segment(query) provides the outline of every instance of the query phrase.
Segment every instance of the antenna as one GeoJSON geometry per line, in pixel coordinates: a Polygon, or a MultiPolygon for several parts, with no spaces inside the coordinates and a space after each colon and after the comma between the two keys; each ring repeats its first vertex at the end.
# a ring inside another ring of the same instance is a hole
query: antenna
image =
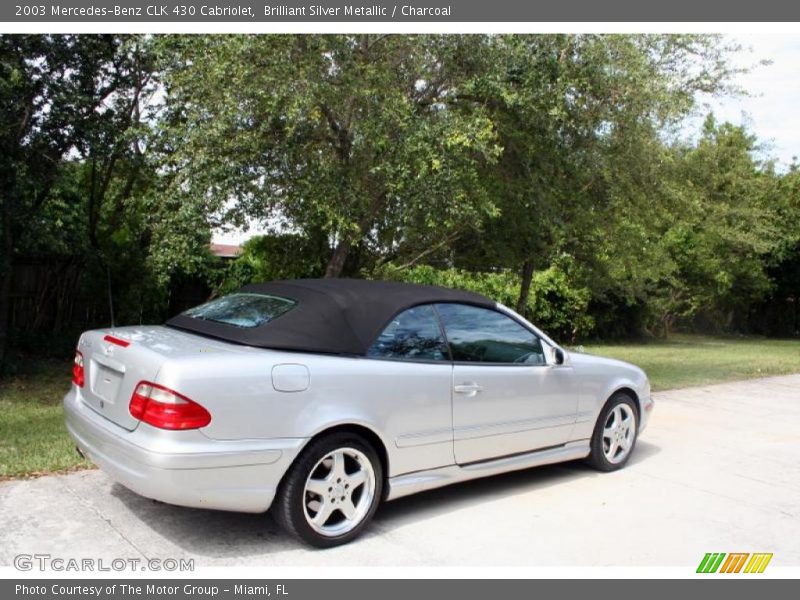
{"type": "Polygon", "coordinates": [[[111,326],[113,329],[115,326],[115,321],[113,300],[112,291],[111,281],[110,266],[107,265],[107,286],[111,326]]]}

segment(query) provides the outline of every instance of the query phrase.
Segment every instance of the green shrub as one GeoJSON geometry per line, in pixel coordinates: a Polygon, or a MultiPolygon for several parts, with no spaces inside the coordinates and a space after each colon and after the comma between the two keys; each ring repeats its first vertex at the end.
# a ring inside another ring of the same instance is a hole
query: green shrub
{"type": "Polygon", "coordinates": [[[327,250],[318,248],[306,237],[296,234],[259,235],[250,239],[244,244],[242,254],[225,269],[218,287],[219,292],[223,294],[235,291],[247,284],[274,280],[318,277],[322,276],[327,258],[325,254],[327,250]]]}

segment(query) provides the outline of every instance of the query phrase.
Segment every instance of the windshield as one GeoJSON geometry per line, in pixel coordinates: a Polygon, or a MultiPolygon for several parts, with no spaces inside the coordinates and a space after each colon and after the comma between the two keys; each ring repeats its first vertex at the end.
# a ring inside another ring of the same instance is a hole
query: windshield
{"type": "Polygon", "coordinates": [[[253,328],[267,323],[292,309],[296,305],[296,301],[280,297],[260,294],[238,293],[219,298],[184,312],[183,315],[198,319],[223,323],[244,328],[253,328]]]}

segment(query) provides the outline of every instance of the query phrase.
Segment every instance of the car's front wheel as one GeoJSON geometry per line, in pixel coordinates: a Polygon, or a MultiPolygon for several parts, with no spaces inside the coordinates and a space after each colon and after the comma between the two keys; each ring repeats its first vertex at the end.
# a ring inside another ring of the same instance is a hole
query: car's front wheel
{"type": "Polygon", "coordinates": [[[601,412],[595,428],[591,442],[591,452],[587,460],[590,465],[601,471],[612,471],[622,468],[628,461],[635,446],[638,432],[637,410],[633,400],[626,393],[615,393],[606,403],[601,412]]]}
{"type": "Polygon", "coordinates": [[[383,489],[383,469],[379,458],[371,445],[357,435],[346,433],[336,433],[313,441],[300,455],[283,482],[273,505],[273,511],[278,522],[289,533],[312,545],[319,547],[330,547],[346,543],[358,536],[372,518],[380,502],[383,489]]]}

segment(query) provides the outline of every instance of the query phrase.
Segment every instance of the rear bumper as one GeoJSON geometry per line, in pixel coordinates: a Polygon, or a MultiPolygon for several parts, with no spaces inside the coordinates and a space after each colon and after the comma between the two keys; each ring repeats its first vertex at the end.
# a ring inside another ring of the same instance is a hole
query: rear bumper
{"type": "Polygon", "coordinates": [[[282,477],[307,440],[294,438],[263,440],[212,440],[198,430],[184,431],[163,431],[143,423],[133,431],[127,431],[97,413],[83,402],[73,386],[64,399],[66,427],[78,447],[89,459],[114,480],[142,496],[176,505],[243,512],[264,512],[270,507],[282,477]]]}

